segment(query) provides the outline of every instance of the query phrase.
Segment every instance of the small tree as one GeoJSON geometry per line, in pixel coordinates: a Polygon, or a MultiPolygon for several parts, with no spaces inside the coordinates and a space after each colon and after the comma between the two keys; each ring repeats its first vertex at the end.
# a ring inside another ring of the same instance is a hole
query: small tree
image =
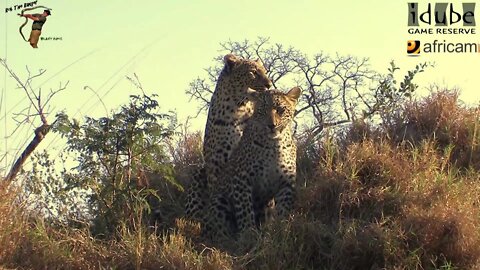
{"type": "Polygon", "coordinates": [[[82,187],[89,192],[89,204],[95,220],[95,233],[112,233],[121,221],[132,222],[138,217],[138,211],[149,210],[147,200],[148,195],[155,195],[154,191],[149,189],[143,171],[157,172],[166,181],[174,182],[173,170],[166,152],[166,140],[173,135],[176,124],[176,116],[172,113],[158,113],[158,102],[152,97],[144,95],[132,95],[129,105],[121,106],[119,111],[115,113],[110,117],[102,117],[98,118],[86,117],[84,125],[64,114],[57,115],[59,120],[54,129],[67,139],[67,149],[76,156],[78,164],[75,168],[76,173],[65,179],[70,187],[82,187]]]}

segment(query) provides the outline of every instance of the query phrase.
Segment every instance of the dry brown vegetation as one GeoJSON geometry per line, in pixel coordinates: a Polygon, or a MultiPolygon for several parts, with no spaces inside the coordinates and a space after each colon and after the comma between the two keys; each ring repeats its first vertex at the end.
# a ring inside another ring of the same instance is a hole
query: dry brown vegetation
{"type": "MultiPolygon", "coordinates": [[[[470,108],[459,104],[457,91],[437,91],[426,98],[409,104],[394,113],[385,116],[385,125],[374,127],[364,123],[356,123],[340,137],[327,135],[319,142],[299,145],[299,188],[296,209],[289,220],[271,222],[262,226],[261,230],[242,236],[228,249],[215,248],[206,244],[199,238],[199,226],[181,219],[182,192],[170,192],[167,185],[163,185],[161,207],[165,213],[157,230],[148,227],[139,217],[135,227],[120,226],[115,238],[99,239],[92,236],[88,230],[50,224],[46,221],[26,215],[25,206],[15,203],[15,192],[0,187],[0,265],[7,268],[28,269],[350,269],[480,269],[480,114],[478,108],[470,108]]],[[[198,162],[198,135],[185,136],[182,150],[172,147],[178,167],[177,175],[183,184],[189,176],[185,174],[188,163],[198,162]]]]}

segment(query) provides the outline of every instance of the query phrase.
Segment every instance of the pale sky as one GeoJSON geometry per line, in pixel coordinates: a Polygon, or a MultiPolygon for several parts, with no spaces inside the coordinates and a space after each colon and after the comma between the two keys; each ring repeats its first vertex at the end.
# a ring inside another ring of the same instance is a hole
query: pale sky
{"type": "MultiPolygon", "coordinates": [[[[368,57],[374,70],[385,72],[392,58],[404,72],[421,62],[430,61],[436,63],[436,67],[420,75],[417,81],[423,89],[434,83],[442,86],[455,87],[462,89],[462,99],[470,103],[478,102],[480,96],[477,91],[480,80],[478,73],[480,54],[424,54],[417,57],[406,56],[406,43],[409,39],[466,41],[479,43],[478,34],[466,37],[448,36],[413,37],[407,33],[407,1],[364,0],[322,1],[314,0],[278,1],[221,1],[217,0],[195,1],[178,0],[110,1],[96,1],[92,0],[70,1],[39,0],[37,5],[49,6],[53,10],[42,32],[42,37],[62,37],[61,41],[39,41],[39,49],[34,50],[20,36],[18,29],[24,20],[16,15],[19,11],[5,12],[5,8],[24,3],[30,0],[2,0],[2,11],[0,17],[0,58],[6,58],[9,65],[22,79],[26,76],[26,65],[32,71],[46,69],[47,73],[35,82],[45,90],[58,87],[59,83],[70,81],[67,90],[58,95],[52,103],[52,112],[66,110],[68,114],[80,118],[85,115],[98,117],[105,115],[105,111],[93,92],[83,89],[88,86],[96,90],[110,111],[126,102],[129,95],[140,93],[125,79],[126,75],[137,74],[148,93],[160,94],[159,102],[164,110],[177,110],[180,120],[195,114],[198,103],[190,103],[184,92],[190,81],[205,74],[203,69],[214,64],[213,58],[219,54],[219,43],[227,41],[255,40],[259,36],[270,37],[271,42],[291,46],[311,55],[321,51],[331,54],[353,55],[359,57],[368,57]]],[[[24,97],[24,93],[17,89],[13,80],[5,76],[3,68],[0,72],[0,87],[3,96],[0,113],[0,157],[9,152],[8,163],[12,162],[15,148],[24,148],[23,143],[31,139],[32,130],[25,130],[14,137],[6,139],[5,135],[16,126],[11,113],[18,112],[28,104],[24,97]]],[[[205,120],[204,114],[193,122],[193,129],[202,130],[205,120]]],[[[59,152],[62,146],[56,136],[50,133],[49,139],[59,152]]],[[[30,22],[23,30],[27,38],[31,26],[30,22]]],[[[0,170],[7,164],[3,161],[0,166],[0,170]]]]}

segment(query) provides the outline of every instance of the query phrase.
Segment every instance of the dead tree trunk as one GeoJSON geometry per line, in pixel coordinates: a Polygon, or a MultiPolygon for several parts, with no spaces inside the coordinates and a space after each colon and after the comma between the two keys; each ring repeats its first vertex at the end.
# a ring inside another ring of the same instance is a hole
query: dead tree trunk
{"type": "Polygon", "coordinates": [[[5,179],[6,181],[10,181],[14,180],[23,166],[23,165],[28,158],[31,154],[37,147],[44,138],[49,131],[50,130],[50,126],[46,124],[42,124],[41,126],[36,129],[35,130],[35,136],[25,149],[21,154],[12,167],[9,172],[5,179]]]}

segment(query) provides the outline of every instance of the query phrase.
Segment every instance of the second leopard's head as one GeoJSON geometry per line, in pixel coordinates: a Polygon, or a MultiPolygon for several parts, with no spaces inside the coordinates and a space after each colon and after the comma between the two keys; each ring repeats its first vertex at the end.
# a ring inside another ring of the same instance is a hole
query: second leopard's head
{"type": "Polygon", "coordinates": [[[256,91],[252,89],[248,89],[248,94],[255,104],[253,117],[250,120],[253,124],[262,129],[268,134],[272,135],[275,138],[281,135],[286,128],[290,128],[295,114],[295,108],[301,93],[301,89],[298,87],[294,87],[286,93],[276,89],[267,90],[263,92],[256,91]]]}

